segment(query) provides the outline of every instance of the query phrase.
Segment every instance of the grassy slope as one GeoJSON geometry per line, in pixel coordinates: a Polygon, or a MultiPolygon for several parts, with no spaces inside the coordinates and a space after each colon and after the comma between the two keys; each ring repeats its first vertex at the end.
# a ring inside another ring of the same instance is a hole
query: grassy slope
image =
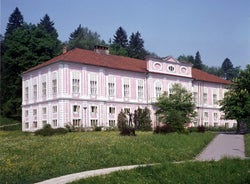
{"type": "Polygon", "coordinates": [[[167,162],[192,159],[213,137],[214,133],[206,133],[204,134],[194,133],[187,135],[180,134],[154,135],[151,133],[140,133],[135,137],[120,137],[117,132],[98,132],[76,133],[71,133],[64,135],[49,137],[41,137],[26,133],[22,133],[18,131],[12,132],[6,132],[0,131],[0,182],[17,183],[31,183],[67,174],[88,170],[115,166],[135,164],[167,162]]]}
{"type": "Polygon", "coordinates": [[[250,134],[246,134],[244,138],[245,138],[245,148],[246,156],[249,157],[250,157],[250,134]]]}

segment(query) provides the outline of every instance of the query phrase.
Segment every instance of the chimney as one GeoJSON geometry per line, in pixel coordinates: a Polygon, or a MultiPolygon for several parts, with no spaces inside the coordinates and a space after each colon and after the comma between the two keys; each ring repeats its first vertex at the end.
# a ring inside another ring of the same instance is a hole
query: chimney
{"type": "Polygon", "coordinates": [[[95,45],[94,50],[96,53],[100,54],[109,55],[109,47],[105,46],[95,45]]]}
{"type": "Polygon", "coordinates": [[[67,52],[67,48],[64,44],[62,51],[62,54],[65,54],[67,52]]]}

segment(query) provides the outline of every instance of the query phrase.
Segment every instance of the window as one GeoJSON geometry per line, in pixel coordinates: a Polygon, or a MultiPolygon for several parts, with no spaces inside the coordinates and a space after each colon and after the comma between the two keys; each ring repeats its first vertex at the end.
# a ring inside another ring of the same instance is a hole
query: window
{"type": "Polygon", "coordinates": [[[35,101],[37,98],[37,85],[33,85],[33,97],[35,101]]]}
{"type": "Polygon", "coordinates": [[[143,92],[144,88],[143,90],[143,80],[139,80],[138,83],[138,87],[137,85],[138,89],[138,98],[141,99],[142,99],[144,95],[143,92]]]}
{"type": "Polygon", "coordinates": [[[128,98],[130,94],[129,92],[130,90],[129,79],[124,79],[123,88],[123,94],[125,98],[128,98]]]}
{"type": "Polygon", "coordinates": [[[115,107],[109,107],[109,114],[115,114],[115,107]]]}
{"type": "Polygon", "coordinates": [[[168,68],[169,71],[173,72],[175,70],[174,66],[170,65],[168,68]]]}
{"type": "Polygon", "coordinates": [[[169,96],[172,96],[174,92],[172,87],[171,89],[170,87],[169,92],[169,96]]]}
{"type": "Polygon", "coordinates": [[[204,112],[204,119],[207,120],[208,120],[208,112],[204,112]]]}
{"type": "Polygon", "coordinates": [[[29,127],[29,122],[25,122],[25,129],[28,129],[29,127]]]}
{"type": "Polygon", "coordinates": [[[109,126],[114,127],[115,125],[115,120],[109,120],[109,126]]]}
{"type": "Polygon", "coordinates": [[[161,89],[162,91],[161,86],[160,82],[157,82],[155,85],[155,97],[158,98],[161,94],[161,89]]]}
{"type": "Polygon", "coordinates": [[[204,126],[207,127],[208,127],[208,122],[204,122],[204,126]]]}
{"type": "Polygon", "coordinates": [[[218,127],[218,123],[214,123],[214,127],[218,127]]]}
{"type": "Polygon", "coordinates": [[[42,114],[45,115],[47,114],[47,110],[45,106],[43,109],[42,107],[42,114]]]}
{"type": "Polygon", "coordinates": [[[33,128],[37,128],[37,121],[34,121],[33,124],[33,128]]]}
{"type": "Polygon", "coordinates": [[[57,94],[57,74],[58,73],[54,72],[52,78],[52,94],[55,95],[57,94]]]}
{"type": "Polygon", "coordinates": [[[97,106],[91,106],[91,113],[92,113],[96,114],[97,112],[97,106]]]}
{"type": "Polygon", "coordinates": [[[197,92],[193,92],[193,102],[196,104],[198,104],[198,93],[197,92]]]}
{"type": "Polygon", "coordinates": [[[207,104],[207,93],[203,93],[203,103],[206,104],[207,104]]]}
{"type": "Polygon", "coordinates": [[[80,119],[73,119],[73,126],[78,127],[80,127],[80,119]]]}
{"type": "Polygon", "coordinates": [[[130,108],[124,108],[124,113],[126,113],[126,114],[130,113],[130,108]]]}
{"type": "Polygon", "coordinates": [[[43,120],[42,123],[43,127],[47,124],[47,120],[43,120]]]}
{"type": "Polygon", "coordinates": [[[46,82],[43,82],[42,85],[42,97],[46,97],[46,82]]]}
{"type": "Polygon", "coordinates": [[[91,125],[92,127],[97,126],[98,120],[96,119],[91,119],[91,125]]]}
{"type": "Polygon", "coordinates": [[[214,114],[214,121],[217,122],[218,120],[218,113],[214,113],[213,116],[214,114]]]}
{"type": "Polygon", "coordinates": [[[218,100],[217,99],[217,94],[213,94],[213,105],[216,105],[218,100]]]}
{"type": "Polygon", "coordinates": [[[28,110],[25,110],[25,117],[28,117],[28,110]]]}
{"type": "Polygon", "coordinates": [[[57,113],[57,106],[53,106],[52,108],[52,112],[55,113],[57,113]]]}
{"type": "Polygon", "coordinates": [[[80,77],[79,72],[73,72],[72,83],[72,90],[73,94],[78,94],[80,91],[80,77]]]}
{"type": "Polygon", "coordinates": [[[28,87],[26,87],[25,90],[25,99],[27,102],[29,97],[28,94],[28,87]]]}
{"type": "Polygon", "coordinates": [[[57,127],[58,126],[57,121],[56,119],[52,120],[53,126],[53,127],[57,127]]]}
{"type": "Polygon", "coordinates": [[[74,105],[73,108],[73,113],[75,113],[79,114],[80,110],[80,106],[78,105],[74,105]]]}
{"type": "Polygon", "coordinates": [[[96,75],[92,74],[91,76],[90,74],[90,94],[93,95],[97,95],[97,82],[96,75]]]}
{"type": "Polygon", "coordinates": [[[33,109],[33,116],[36,116],[37,114],[37,109],[33,109]]]}
{"type": "Polygon", "coordinates": [[[110,97],[114,97],[115,95],[115,87],[114,78],[113,77],[109,77],[108,80],[108,94],[110,97]]]}

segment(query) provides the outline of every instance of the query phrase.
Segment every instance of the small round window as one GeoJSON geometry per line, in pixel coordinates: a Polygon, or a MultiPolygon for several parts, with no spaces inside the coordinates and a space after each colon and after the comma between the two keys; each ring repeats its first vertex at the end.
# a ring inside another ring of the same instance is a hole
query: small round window
{"type": "Polygon", "coordinates": [[[175,70],[174,66],[170,65],[171,66],[168,66],[169,71],[173,72],[175,70]]]}

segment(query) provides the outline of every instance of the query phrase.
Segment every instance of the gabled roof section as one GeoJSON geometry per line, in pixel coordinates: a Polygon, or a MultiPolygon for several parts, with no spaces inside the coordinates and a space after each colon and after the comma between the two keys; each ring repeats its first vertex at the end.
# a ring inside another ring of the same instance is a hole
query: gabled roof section
{"type": "Polygon", "coordinates": [[[76,48],[74,49],[69,51],[56,57],[52,58],[52,59],[34,67],[30,69],[23,73],[25,73],[36,70],[45,66],[61,61],[71,62],[89,65],[93,65],[95,66],[111,68],[115,69],[131,71],[138,72],[143,72],[143,73],[147,72],[146,67],[146,61],[127,57],[113,55],[97,53],[93,51],[76,48]]]}
{"type": "Polygon", "coordinates": [[[210,82],[215,83],[225,84],[227,85],[232,84],[232,82],[221,78],[217,76],[213,75],[198,69],[194,68],[192,68],[192,76],[195,80],[200,81],[210,82]]]}

